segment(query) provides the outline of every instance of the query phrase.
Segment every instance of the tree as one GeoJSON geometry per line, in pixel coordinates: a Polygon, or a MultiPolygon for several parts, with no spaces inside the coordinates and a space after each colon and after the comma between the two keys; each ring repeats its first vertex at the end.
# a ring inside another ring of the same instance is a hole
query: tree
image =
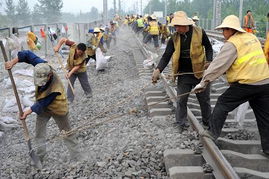
{"type": "Polygon", "coordinates": [[[96,7],[92,7],[90,12],[89,15],[90,15],[90,19],[93,19],[91,20],[96,19],[97,19],[99,15],[98,10],[96,7]]]}
{"type": "Polygon", "coordinates": [[[30,21],[30,16],[31,14],[30,9],[26,0],[19,0],[18,5],[16,7],[17,14],[16,15],[17,19],[19,23],[20,24],[30,24],[31,20],[30,21]]]}
{"type": "Polygon", "coordinates": [[[63,6],[63,4],[62,0],[38,0],[43,17],[45,17],[46,21],[50,23],[55,22],[59,22],[59,21],[61,18],[61,10],[63,6]]]}
{"type": "Polygon", "coordinates": [[[150,0],[147,6],[145,7],[144,12],[144,13],[151,14],[155,11],[164,11],[164,2],[160,2],[160,0],[150,0]]]}
{"type": "Polygon", "coordinates": [[[41,7],[37,2],[34,6],[32,13],[32,22],[35,23],[43,23],[44,19],[43,15],[42,17],[42,12],[41,7]]]}
{"type": "Polygon", "coordinates": [[[190,16],[194,16],[195,12],[199,17],[200,18],[205,18],[209,17],[212,18],[213,14],[213,1],[211,1],[213,0],[209,1],[194,0],[192,1],[191,10],[192,10],[191,14],[188,15],[190,16]],[[212,8],[209,8],[210,7],[212,8]]]}
{"type": "Polygon", "coordinates": [[[16,8],[14,4],[14,1],[12,0],[6,0],[6,7],[5,11],[9,20],[11,24],[15,24],[16,18],[16,8]]]}

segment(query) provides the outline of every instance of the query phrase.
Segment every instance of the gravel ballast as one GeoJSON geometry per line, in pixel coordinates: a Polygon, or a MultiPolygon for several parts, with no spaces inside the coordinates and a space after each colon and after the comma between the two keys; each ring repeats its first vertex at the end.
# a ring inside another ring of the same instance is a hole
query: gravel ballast
{"type": "MultiPolygon", "coordinates": [[[[192,148],[198,144],[196,133],[191,131],[184,131],[181,135],[178,131],[178,127],[174,125],[175,120],[173,115],[161,118],[149,118],[143,92],[144,87],[152,87],[151,81],[139,78],[137,68],[127,52],[125,51],[131,51],[134,56],[141,58],[145,58],[141,54],[131,33],[120,31],[118,42],[109,49],[107,54],[112,56],[107,69],[103,72],[96,72],[94,66],[90,65],[88,69],[89,80],[93,91],[93,97],[89,98],[84,94],[82,89],[77,79],[75,86],[75,100],[69,107],[70,120],[73,128],[84,129],[76,133],[83,158],[84,159],[78,162],[69,161],[68,152],[61,139],[55,138],[47,142],[47,154],[44,161],[42,171],[37,171],[31,166],[27,147],[23,137],[23,131],[20,127],[5,132],[5,138],[1,140],[0,157],[0,178],[134,178],[168,178],[163,159],[163,151],[170,148],[192,148]],[[117,105],[120,101],[124,101],[124,103],[117,105]]],[[[52,118],[47,127],[47,138],[50,139],[59,134],[58,128],[52,118]]],[[[34,136],[36,114],[28,116],[27,123],[30,131],[30,135],[34,136]]],[[[12,116],[16,118],[17,114],[13,112],[12,116]]],[[[10,91],[13,89],[9,88],[3,90],[10,91]]],[[[1,100],[7,97],[2,95],[1,100]]],[[[65,84],[67,82],[62,78],[65,84]]]]}

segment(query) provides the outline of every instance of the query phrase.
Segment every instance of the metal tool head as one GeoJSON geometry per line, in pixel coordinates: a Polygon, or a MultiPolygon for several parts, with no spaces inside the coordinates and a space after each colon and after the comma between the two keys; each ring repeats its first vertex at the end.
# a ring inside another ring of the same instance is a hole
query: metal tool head
{"type": "Polygon", "coordinates": [[[32,148],[31,142],[29,139],[27,142],[29,150],[29,154],[32,161],[33,161],[34,167],[40,170],[42,169],[42,164],[39,157],[37,156],[35,152],[32,148]]]}

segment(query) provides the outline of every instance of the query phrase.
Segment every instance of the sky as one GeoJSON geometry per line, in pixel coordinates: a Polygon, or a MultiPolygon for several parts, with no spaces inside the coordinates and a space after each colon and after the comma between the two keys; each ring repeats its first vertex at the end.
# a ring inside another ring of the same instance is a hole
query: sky
{"type": "MultiPolygon", "coordinates": [[[[93,6],[97,8],[99,11],[99,12],[103,11],[103,0],[61,0],[63,1],[63,5],[62,12],[68,12],[76,14],[79,14],[80,12],[84,13],[85,12],[89,12],[93,6]]],[[[121,5],[123,10],[124,9],[126,11],[131,10],[134,6],[135,2],[137,4],[135,5],[140,7],[141,1],[141,0],[121,0],[121,5]]],[[[37,3],[37,0],[27,0],[28,3],[30,8],[33,9],[34,4],[37,3]]],[[[113,0],[107,0],[108,2],[108,9],[113,8],[113,0]]],[[[3,5],[0,10],[1,13],[4,13],[5,0],[0,0],[3,4],[3,5]]],[[[142,0],[142,2],[143,7],[150,1],[148,0],[142,0]]],[[[18,0],[14,0],[14,1],[17,5],[18,0]]],[[[118,6],[118,1],[120,0],[116,0],[117,4],[117,8],[118,6]]]]}
{"type": "MultiPolygon", "coordinates": [[[[103,0],[62,0],[64,5],[63,6],[62,11],[65,12],[79,13],[80,11],[85,12],[91,11],[90,10],[92,6],[96,7],[99,11],[103,11],[103,0]]],[[[128,10],[132,9],[135,3],[140,7],[141,3],[141,0],[121,0],[121,3],[122,9],[127,10],[128,10]]],[[[108,4],[108,9],[113,8],[113,0],[107,0],[108,4]]],[[[149,1],[150,0],[142,0],[142,6],[144,7],[149,1]]],[[[116,0],[117,7],[118,9],[118,1],[120,0],[116,0]]],[[[30,1],[35,1],[33,0],[27,0],[30,1]]]]}

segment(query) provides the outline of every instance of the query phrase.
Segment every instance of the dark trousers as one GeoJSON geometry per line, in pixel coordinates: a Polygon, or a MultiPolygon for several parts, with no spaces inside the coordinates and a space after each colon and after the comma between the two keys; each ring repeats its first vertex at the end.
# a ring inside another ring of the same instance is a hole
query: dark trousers
{"type": "MultiPolygon", "coordinates": [[[[209,120],[211,112],[210,97],[210,85],[208,85],[208,87],[201,93],[197,93],[196,96],[199,102],[201,110],[203,124],[207,124],[209,120]]],[[[177,90],[177,95],[190,92],[200,81],[202,79],[198,79],[193,75],[183,75],[178,77],[177,90]]],[[[187,103],[189,95],[185,95],[180,97],[177,101],[176,117],[176,121],[179,125],[183,126],[186,123],[187,119],[187,103]]]]}
{"type": "MultiPolygon", "coordinates": [[[[110,47],[110,45],[112,38],[108,38],[105,42],[107,49],[111,48],[110,47]]],[[[115,45],[115,42],[114,43],[115,45]]]]}
{"type": "Polygon", "coordinates": [[[93,56],[89,56],[88,54],[88,56],[85,60],[87,65],[88,61],[89,63],[90,58],[94,59],[96,62],[96,55],[94,54],[93,56]]]}
{"type": "MultiPolygon", "coordinates": [[[[87,72],[81,72],[73,74],[72,74],[69,79],[73,87],[74,87],[75,80],[78,78],[83,90],[86,95],[92,93],[92,90],[89,83],[88,78],[87,72]]],[[[68,101],[73,102],[74,98],[74,95],[69,85],[68,86],[67,91],[67,95],[68,101]]]]}
{"type": "Polygon", "coordinates": [[[256,118],[257,124],[261,138],[261,143],[263,150],[269,152],[269,84],[263,85],[250,85],[235,83],[233,83],[218,99],[215,107],[209,121],[210,127],[210,131],[216,136],[214,137],[219,137],[228,113],[233,110],[241,104],[249,100],[249,103],[254,112],[256,118]]]}
{"type": "Polygon", "coordinates": [[[158,35],[154,35],[148,34],[147,35],[144,40],[145,45],[146,44],[152,39],[153,39],[155,48],[159,47],[159,41],[158,43],[159,38],[158,40],[159,36],[158,35]]]}

